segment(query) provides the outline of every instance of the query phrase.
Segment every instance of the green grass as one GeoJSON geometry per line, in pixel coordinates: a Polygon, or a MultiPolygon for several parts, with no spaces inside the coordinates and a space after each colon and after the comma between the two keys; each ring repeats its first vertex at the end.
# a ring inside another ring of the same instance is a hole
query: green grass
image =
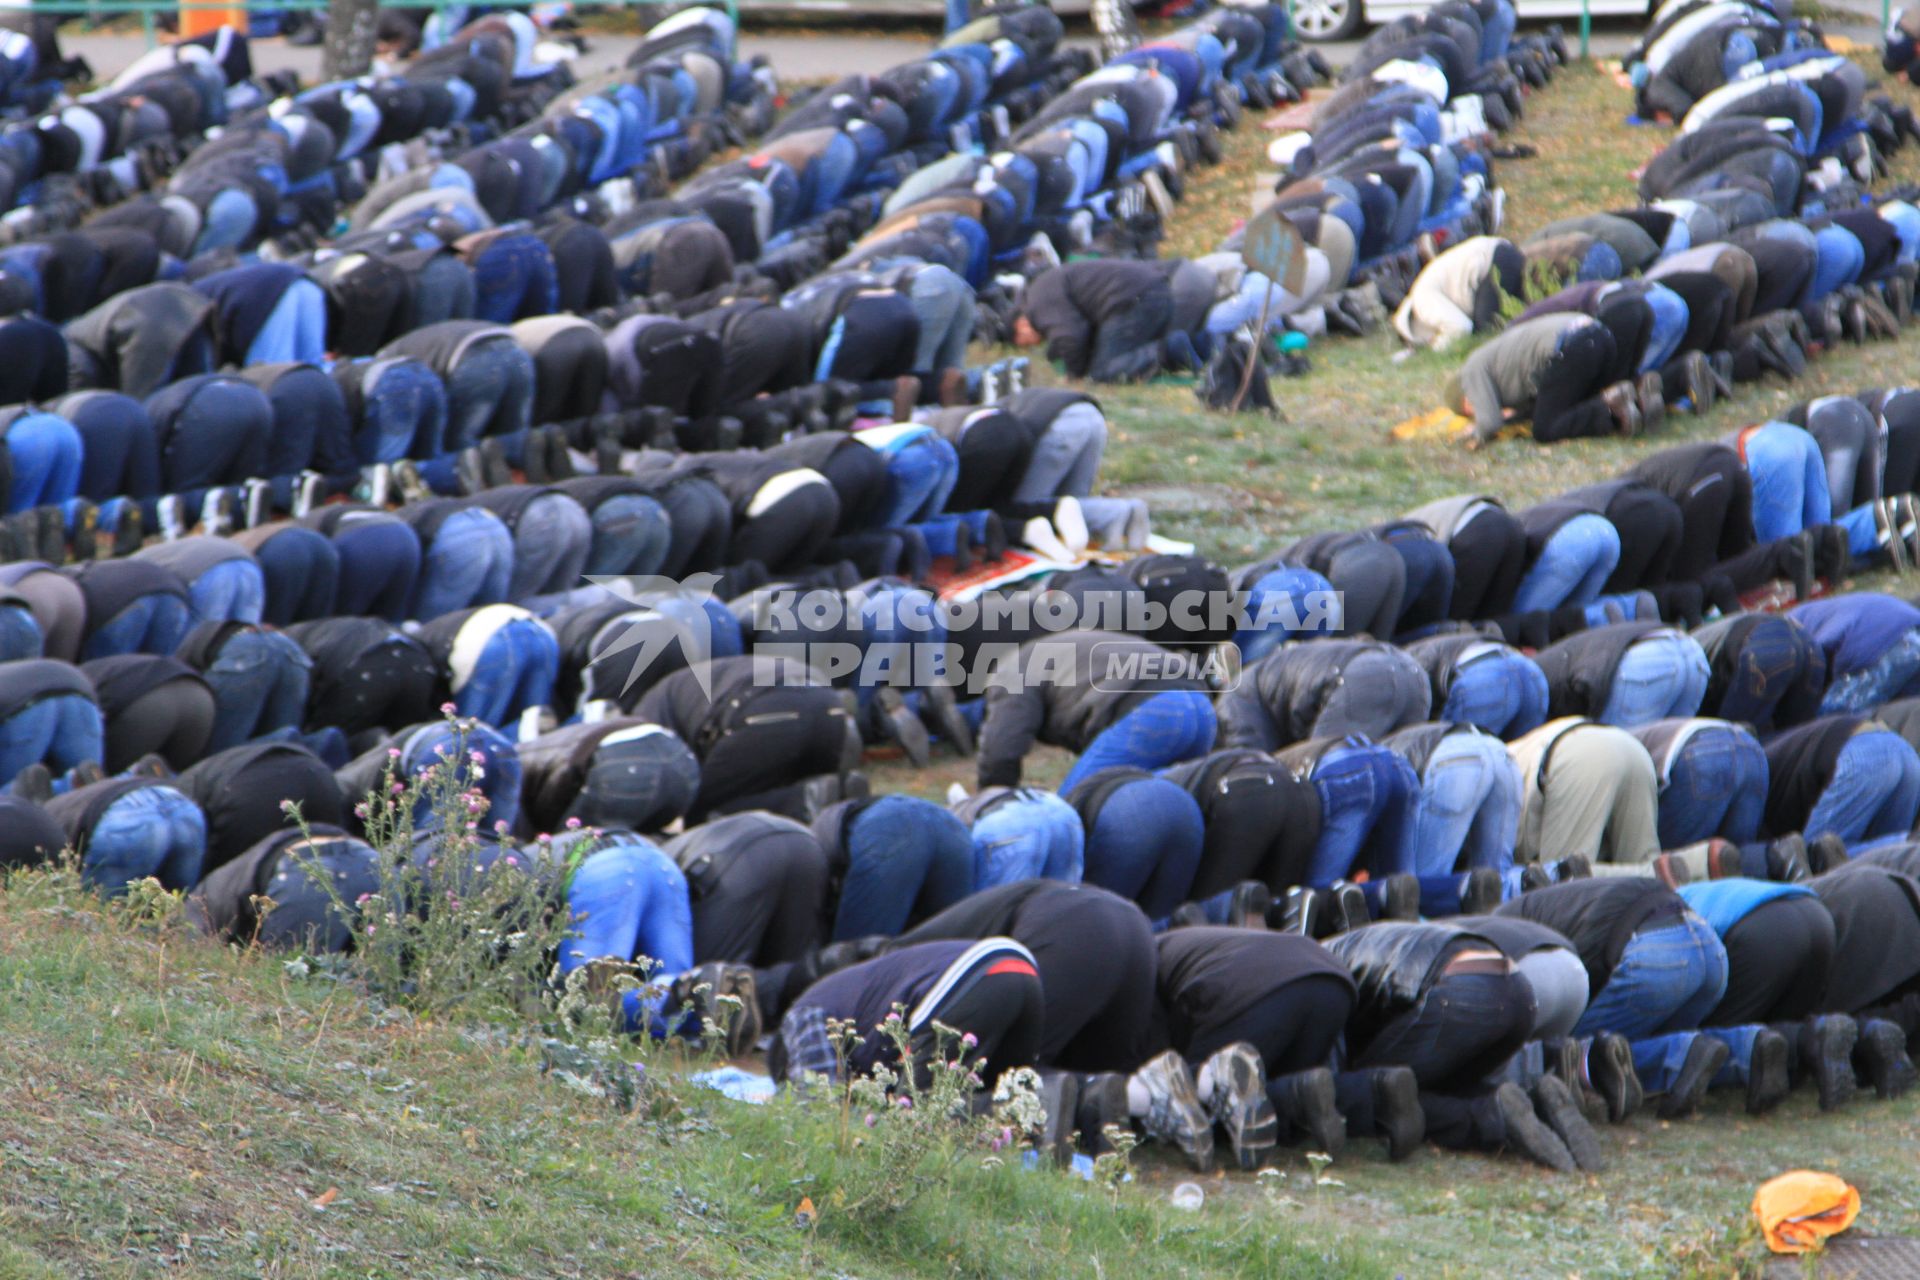
{"type": "MultiPolygon", "coordinates": [[[[1395,442],[1387,435],[1391,425],[1440,405],[1442,385],[1464,353],[1400,355],[1398,340],[1384,328],[1365,339],[1331,337],[1313,343],[1309,374],[1272,383],[1281,418],[1206,413],[1186,385],[1096,389],[1114,425],[1102,479],[1110,490],[1156,498],[1155,528],[1229,564],[1254,558],[1301,534],[1386,520],[1433,498],[1466,491],[1491,491],[1515,507],[1623,470],[1643,455],[1672,443],[1720,435],[1819,394],[1913,380],[1920,327],[1894,342],[1843,347],[1815,360],[1807,376],[1791,384],[1775,379],[1748,385],[1703,419],[1671,414],[1663,432],[1650,438],[1572,442],[1545,449],[1525,440],[1502,442],[1476,454],[1439,441],[1395,442]]],[[[1627,126],[1628,94],[1597,67],[1580,65],[1565,69],[1546,90],[1531,97],[1522,125],[1507,139],[1537,147],[1535,158],[1495,163],[1508,193],[1506,234],[1518,237],[1565,215],[1637,204],[1634,172],[1672,136],[1666,128],[1627,126]]],[[[1263,151],[1270,134],[1252,118],[1229,140],[1227,160],[1183,203],[1166,254],[1208,251],[1247,212],[1252,191],[1270,181],[1263,151]]],[[[1896,180],[1912,181],[1920,172],[1920,156],[1911,148],[1894,157],[1896,180]]],[[[1889,93],[1918,104],[1920,95],[1902,80],[1888,82],[1889,93]]]]}

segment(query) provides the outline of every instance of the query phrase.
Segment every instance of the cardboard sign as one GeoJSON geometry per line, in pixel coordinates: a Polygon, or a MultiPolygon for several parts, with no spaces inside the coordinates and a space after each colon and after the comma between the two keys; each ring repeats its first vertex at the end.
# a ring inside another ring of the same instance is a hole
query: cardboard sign
{"type": "Polygon", "coordinates": [[[1246,227],[1241,258],[1247,267],[1262,274],[1296,296],[1304,291],[1307,272],[1306,246],[1298,230],[1277,208],[1269,207],[1257,215],[1246,227]]]}

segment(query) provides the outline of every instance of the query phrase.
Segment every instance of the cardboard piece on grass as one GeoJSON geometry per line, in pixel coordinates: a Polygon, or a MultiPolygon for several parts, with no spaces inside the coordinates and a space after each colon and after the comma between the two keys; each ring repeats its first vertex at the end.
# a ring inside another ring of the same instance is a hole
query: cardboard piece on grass
{"type": "Polygon", "coordinates": [[[1247,267],[1264,275],[1295,296],[1304,293],[1307,271],[1306,245],[1298,230],[1277,207],[1269,207],[1258,214],[1247,225],[1243,239],[1242,258],[1247,267]]]}

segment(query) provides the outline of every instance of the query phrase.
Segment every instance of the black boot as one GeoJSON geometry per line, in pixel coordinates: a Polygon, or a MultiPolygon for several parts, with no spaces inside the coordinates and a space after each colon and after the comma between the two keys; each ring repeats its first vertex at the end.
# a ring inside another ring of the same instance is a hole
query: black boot
{"type": "Polygon", "coordinates": [[[1313,1150],[1337,1156],[1347,1141],[1346,1120],[1335,1105],[1335,1088],[1333,1076],[1329,1069],[1321,1067],[1281,1077],[1268,1083],[1267,1092],[1279,1121],[1294,1133],[1305,1135],[1313,1150]]]}

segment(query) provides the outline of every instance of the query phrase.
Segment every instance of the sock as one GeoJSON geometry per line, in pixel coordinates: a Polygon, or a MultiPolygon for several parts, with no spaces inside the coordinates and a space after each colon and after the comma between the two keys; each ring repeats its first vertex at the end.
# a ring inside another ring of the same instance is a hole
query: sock
{"type": "Polygon", "coordinates": [[[1204,1063],[1196,1076],[1196,1091],[1200,1099],[1204,1101],[1210,1099],[1213,1091],[1213,1085],[1212,1062],[1204,1063]]]}
{"type": "Polygon", "coordinates": [[[1144,1083],[1131,1076],[1127,1083],[1127,1108],[1129,1117],[1142,1117],[1148,1114],[1151,1100],[1149,1092],[1144,1083]]]}

